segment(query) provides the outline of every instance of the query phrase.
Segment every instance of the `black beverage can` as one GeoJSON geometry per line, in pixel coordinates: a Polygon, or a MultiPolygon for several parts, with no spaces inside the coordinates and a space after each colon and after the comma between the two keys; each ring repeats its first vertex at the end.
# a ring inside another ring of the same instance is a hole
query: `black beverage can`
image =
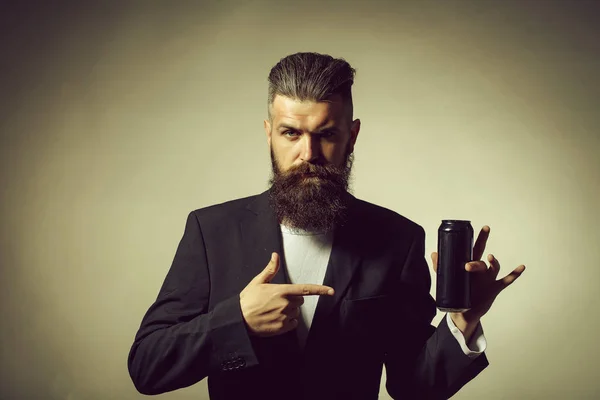
{"type": "Polygon", "coordinates": [[[470,289],[470,273],[465,270],[465,264],[472,260],[473,240],[473,229],[469,220],[443,220],[438,230],[438,258],[436,292],[436,305],[439,310],[445,312],[462,312],[471,308],[470,289]]]}

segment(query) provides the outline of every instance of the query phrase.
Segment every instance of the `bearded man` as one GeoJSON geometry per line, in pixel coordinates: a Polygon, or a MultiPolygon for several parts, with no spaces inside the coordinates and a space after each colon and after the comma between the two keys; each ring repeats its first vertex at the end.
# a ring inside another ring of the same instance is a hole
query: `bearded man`
{"type": "MultiPolygon", "coordinates": [[[[136,389],[143,394],[158,394],[186,387],[207,378],[210,399],[378,399],[383,365],[386,369],[386,389],[391,397],[399,399],[449,398],[488,365],[480,320],[498,294],[521,274],[524,265],[497,281],[498,259],[488,255],[489,267],[481,260],[490,228],[484,225],[475,244],[473,261],[465,268],[475,275],[472,280],[473,308],[463,313],[448,313],[436,328],[430,324],[436,313],[435,300],[430,296],[431,276],[424,254],[425,229],[397,213],[354,197],[348,190],[353,157],[361,120],[353,119],[352,86],[356,72],[345,60],[318,53],[296,53],[281,59],[269,72],[268,119],[263,121],[272,164],[270,187],[264,193],[191,211],[172,264],[157,297],[142,320],[128,358],[129,371],[136,389]]],[[[437,253],[432,254],[433,269],[437,268],[437,253]]]]}

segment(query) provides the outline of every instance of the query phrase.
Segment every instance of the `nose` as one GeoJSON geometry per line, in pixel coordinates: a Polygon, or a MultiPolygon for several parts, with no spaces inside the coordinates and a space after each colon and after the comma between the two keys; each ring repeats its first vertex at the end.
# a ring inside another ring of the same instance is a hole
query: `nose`
{"type": "Polygon", "coordinates": [[[317,160],[321,157],[320,141],[319,137],[315,137],[312,135],[308,134],[304,136],[302,142],[301,156],[301,160],[305,162],[313,162],[317,160]]]}

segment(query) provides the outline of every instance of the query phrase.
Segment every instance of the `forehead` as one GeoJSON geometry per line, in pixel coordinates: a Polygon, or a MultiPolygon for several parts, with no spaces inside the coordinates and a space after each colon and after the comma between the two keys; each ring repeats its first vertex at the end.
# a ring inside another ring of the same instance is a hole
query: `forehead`
{"type": "Polygon", "coordinates": [[[273,125],[276,127],[281,124],[293,124],[308,128],[324,125],[337,125],[343,123],[344,109],[344,103],[340,95],[333,96],[326,101],[321,101],[317,102],[311,101],[303,101],[279,95],[276,95],[271,108],[271,113],[273,121],[273,125]]]}

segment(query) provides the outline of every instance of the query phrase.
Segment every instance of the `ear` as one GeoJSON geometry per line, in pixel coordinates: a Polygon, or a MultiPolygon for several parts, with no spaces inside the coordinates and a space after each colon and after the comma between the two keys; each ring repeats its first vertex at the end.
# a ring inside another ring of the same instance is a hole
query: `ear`
{"type": "Polygon", "coordinates": [[[351,133],[350,144],[350,153],[353,153],[355,144],[360,130],[361,123],[360,119],[357,119],[352,122],[350,133],[351,133]]]}
{"type": "Polygon", "coordinates": [[[269,121],[269,120],[264,119],[264,125],[265,133],[267,138],[267,142],[269,147],[271,146],[271,141],[272,137],[271,132],[271,125],[269,121]]]}

